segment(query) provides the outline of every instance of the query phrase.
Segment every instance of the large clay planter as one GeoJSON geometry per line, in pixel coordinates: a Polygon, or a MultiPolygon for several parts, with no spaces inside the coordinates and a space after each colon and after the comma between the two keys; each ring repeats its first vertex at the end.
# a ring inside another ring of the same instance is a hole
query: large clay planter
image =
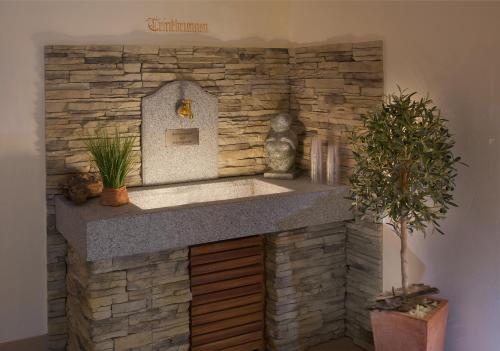
{"type": "Polygon", "coordinates": [[[438,306],[423,319],[417,318],[400,312],[390,311],[371,311],[371,321],[374,337],[375,351],[444,351],[445,335],[448,312],[448,301],[439,299],[432,299],[440,302],[438,306]]]}
{"type": "Polygon", "coordinates": [[[125,186],[117,189],[111,188],[104,188],[101,194],[100,199],[101,204],[107,206],[119,206],[127,204],[129,201],[128,192],[125,186]]]}

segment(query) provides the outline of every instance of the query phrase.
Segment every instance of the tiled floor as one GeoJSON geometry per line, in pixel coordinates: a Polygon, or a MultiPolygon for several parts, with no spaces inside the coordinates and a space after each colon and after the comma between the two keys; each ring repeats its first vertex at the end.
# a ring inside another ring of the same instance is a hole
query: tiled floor
{"type": "Polygon", "coordinates": [[[45,335],[16,341],[7,343],[0,343],[0,351],[43,351],[47,350],[46,337],[45,335]]]}
{"type": "MultiPolygon", "coordinates": [[[[45,337],[42,336],[24,340],[19,341],[12,343],[0,344],[0,351],[41,351],[46,350],[45,337]]],[[[317,346],[308,351],[363,351],[363,350],[355,346],[350,339],[346,338],[342,338],[332,342],[317,346]]]]}
{"type": "Polygon", "coordinates": [[[309,350],[310,351],[362,351],[362,349],[354,345],[350,339],[346,338],[342,338],[331,342],[317,346],[309,350]]]}

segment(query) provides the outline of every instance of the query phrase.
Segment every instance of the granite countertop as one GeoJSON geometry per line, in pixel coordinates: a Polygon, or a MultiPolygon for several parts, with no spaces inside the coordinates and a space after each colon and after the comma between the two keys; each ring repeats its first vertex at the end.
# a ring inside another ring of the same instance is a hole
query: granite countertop
{"type": "Polygon", "coordinates": [[[352,219],[349,201],[344,198],[348,195],[348,186],[330,186],[319,184],[312,184],[307,177],[291,180],[265,179],[259,176],[253,177],[221,178],[221,179],[160,186],[130,188],[131,203],[120,207],[111,207],[101,206],[98,199],[93,199],[80,206],[75,205],[61,195],[56,198],[56,227],[75,250],[88,261],[94,261],[129,255],[154,252],[210,242],[259,234],[263,234],[352,219]],[[215,201],[191,202],[190,196],[198,193],[210,199],[220,197],[215,201]],[[223,193],[228,190],[241,189],[241,197],[224,199],[223,193]],[[249,193],[250,186],[256,187],[260,190],[249,193]]]}

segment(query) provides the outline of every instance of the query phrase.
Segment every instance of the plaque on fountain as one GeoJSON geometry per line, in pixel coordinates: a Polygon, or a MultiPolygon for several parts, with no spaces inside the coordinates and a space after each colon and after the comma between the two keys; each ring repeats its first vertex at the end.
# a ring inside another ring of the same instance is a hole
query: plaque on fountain
{"type": "Polygon", "coordinates": [[[142,155],[142,176],[144,185],[151,185],[217,178],[218,174],[217,160],[218,138],[218,103],[216,97],[206,92],[195,83],[186,81],[179,81],[167,84],[151,95],[144,97],[142,103],[142,124],[141,133],[142,155]]]}
{"type": "Polygon", "coordinates": [[[193,145],[199,145],[199,128],[186,128],[184,129],[167,129],[166,132],[165,144],[166,146],[193,145]]]}

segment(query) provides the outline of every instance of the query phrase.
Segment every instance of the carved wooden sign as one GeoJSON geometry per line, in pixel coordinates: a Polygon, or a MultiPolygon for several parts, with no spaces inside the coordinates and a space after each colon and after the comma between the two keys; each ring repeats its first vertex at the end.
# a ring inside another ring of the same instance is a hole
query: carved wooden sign
{"type": "Polygon", "coordinates": [[[157,17],[147,17],[146,20],[148,30],[152,32],[179,32],[200,33],[204,33],[208,32],[208,23],[190,22],[178,21],[176,18],[168,20],[157,17]]]}

